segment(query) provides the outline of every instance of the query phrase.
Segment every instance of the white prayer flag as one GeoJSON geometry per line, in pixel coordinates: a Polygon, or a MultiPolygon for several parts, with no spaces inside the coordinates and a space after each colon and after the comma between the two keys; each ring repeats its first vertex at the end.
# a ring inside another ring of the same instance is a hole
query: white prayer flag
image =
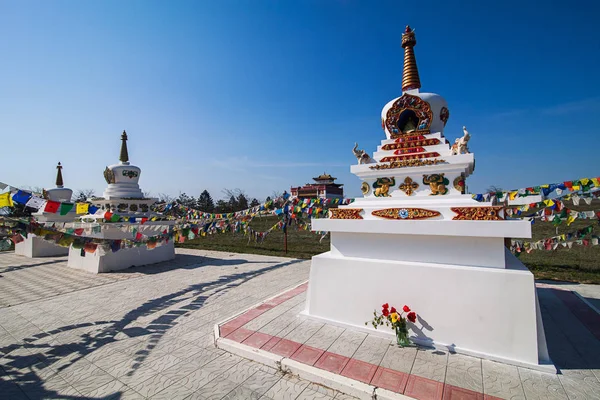
{"type": "Polygon", "coordinates": [[[39,209],[45,204],[46,200],[42,198],[35,196],[33,196],[27,201],[26,206],[29,207],[39,209]]]}

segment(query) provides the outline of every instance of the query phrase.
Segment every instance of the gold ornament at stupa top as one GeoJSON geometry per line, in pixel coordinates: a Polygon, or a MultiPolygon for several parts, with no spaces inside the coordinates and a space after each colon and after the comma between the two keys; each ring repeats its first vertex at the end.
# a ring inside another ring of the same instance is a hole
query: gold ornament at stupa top
{"type": "Polygon", "coordinates": [[[404,49],[404,63],[402,83],[402,90],[403,92],[414,89],[419,89],[421,86],[414,50],[414,46],[416,45],[416,39],[414,31],[407,24],[405,31],[402,35],[402,46],[404,49]]]}

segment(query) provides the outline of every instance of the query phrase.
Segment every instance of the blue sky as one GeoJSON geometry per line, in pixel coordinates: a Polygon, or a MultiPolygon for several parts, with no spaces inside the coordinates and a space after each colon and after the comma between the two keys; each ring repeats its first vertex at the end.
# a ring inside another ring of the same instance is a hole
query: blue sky
{"type": "Polygon", "coordinates": [[[600,34],[596,27],[600,3],[591,1],[574,6],[564,2],[500,2],[301,1],[27,1],[11,2],[0,0],[0,129],[3,166],[0,181],[22,186],[53,186],[56,161],[63,162],[65,185],[74,189],[93,188],[100,195],[106,185],[102,174],[104,167],[118,160],[121,130],[128,130],[131,163],[142,167],[141,187],[152,194],[185,192],[197,196],[204,188],[219,199],[223,188],[240,188],[258,199],[306,182],[325,171],[339,178],[349,197],[360,195],[360,181],[349,172],[354,141],[372,153],[383,137],[379,115],[385,103],[400,95],[403,53],[399,42],[406,23],[415,28],[418,43],[415,49],[423,91],[439,93],[447,99],[451,115],[444,133],[452,143],[464,124],[473,136],[468,146],[476,155],[476,172],[467,180],[471,192],[482,192],[491,184],[507,189],[599,175],[600,80],[596,72],[600,57],[600,34]]]}

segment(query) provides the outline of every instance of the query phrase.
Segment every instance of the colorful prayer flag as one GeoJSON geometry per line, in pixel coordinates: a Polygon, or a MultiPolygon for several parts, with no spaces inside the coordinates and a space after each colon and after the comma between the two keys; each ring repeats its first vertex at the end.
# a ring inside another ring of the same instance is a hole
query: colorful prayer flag
{"type": "Polygon", "coordinates": [[[49,200],[48,200],[44,209],[45,212],[54,213],[56,213],[59,209],[61,203],[55,201],[49,200]]]}
{"type": "Polygon", "coordinates": [[[9,192],[5,192],[7,193],[0,194],[0,207],[13,207],[14,205],[13,201],[11,197],[11,193],[9,192]]]}
{"type": "Polygon", "coordinates": [[[89,205],[88,203],[77,203],[76,206],[76,213],[79,214],[86,214],[88,213],[89,205]]]}

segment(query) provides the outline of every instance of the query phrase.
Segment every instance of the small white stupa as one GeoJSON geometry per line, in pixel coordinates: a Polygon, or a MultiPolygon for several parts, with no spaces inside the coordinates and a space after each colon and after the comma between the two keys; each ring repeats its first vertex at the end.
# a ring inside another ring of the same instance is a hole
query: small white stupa
{"type": "MultiPolygon", "coordinates": [[[[101,198],[91,198],[90,203],[99,209],[94,214],[90,214],[80,217],[81,222],[101,227],[99,233],[91,233],[90,237],[100,239],[122,240],[123,239],[134,240],[136,235],[123,227],[130,223],[135,225],[135,232],[149,237],[159,235],[164,229],[171,230],[176,221],[161,220],[152,221],[153,217],[164,217],[150,210],[150,206],[157,202],[157,198],[145,198],[143,193],[138,184],[142,172],[139,167],[130,164],[127,146],[127,134],[124,130],[121,136],[120,162],[106,167],[104,171],[104,177],[108,185],[101,198]],[[120,217],[127,222],[111,222],[106,220],[107,212],[120,217]],[[129,221],[135,218],[135,222],[129,221]]],[[[122,248],[115,252],[109,251],[97,251],[93,253],[86,253],[71,246],[69,253],[68,266],[98,273],[120,270],[135,266],[151,264],[173,259],[175,256],[173,240],[168,240],[150,250],[145,245],[128,248],[122,248]]]]}
{"type": "MultiPolygon", "coordinates": [[[[59,246],[49,241],[43,240],[30,232],[25,240],[15,245],[15,252],[16,254],[32,258],[37,257],[63,256],[68,254],[68,248],[59,246]]],[[[62,166],[60,161],[57,166],[56,187],[49,189],[44,189],[42,194],[44,199],[59,202],[71,202],[72,190],[64,187],[62,172],[62,166]]],[[[54,222],[69,222],[74,220],[77,216],[74,208],[64,216],[59,213],[48,213],[41,209],[31,215],[39,222],[46,224],[54,222]]]]}
{"type": "Polygon", "coordinates": [[[398,307],[409,305],[418,315],[417,323],[409,325],[415,342],[521,366],[544,370],[554,370],[549,360],[533,274],[505,248],[505,238],[531,238],[530,222],[505,220],[502,207],[476,202],[465,190],[465,179],[473,172],[475,161],[467,146],[470,134],[464,127],[462,136],[451,146],[444,136],[444,128],[449,117],[447,102],[437,94],[420,92],[420,81],[413,47],[417,44],[414,32],[408,27],[402,37],[402,46],[405,50],[402,86],[403,94],[385,105],[382,112],[382,125],[386,136],[372,158],[363,150],[353,149],[359,164],[351,166],[351,172],[361,179],[363,196],[350,205],[330,210],[330,219],[313,219],[312,230],[331,232],[331,251],[312,258],[305,314],[315,319],[381,335],[393,335],[392,331],[376,330],[365,324],[385,302],[398,307]]]}

